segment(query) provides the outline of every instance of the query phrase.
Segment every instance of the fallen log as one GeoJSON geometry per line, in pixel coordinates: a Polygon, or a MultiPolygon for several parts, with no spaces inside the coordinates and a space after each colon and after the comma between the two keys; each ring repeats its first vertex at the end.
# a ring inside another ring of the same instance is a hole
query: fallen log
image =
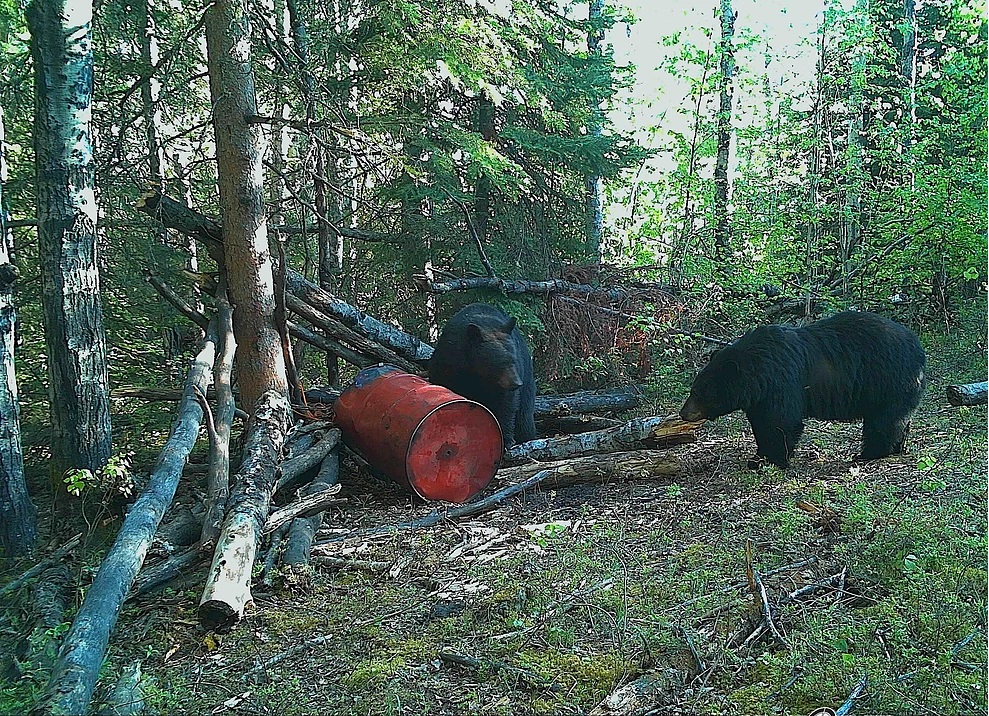
{"type": "MultiPolygon", "coordinates": [[[[583,391],[571,394],[553,395],[537,395],[535,399],[534,414],[536,420],[540,421],[592,413],[609,413],[633,409],[641,406],[643,397],[640,386],[631,385],[602,391],[583,391]]],[[[306,390],[305,395],[308,403],[332,404],[340,396],[340,391],[330,387],[319,387],[306,390]]]]}
{"type": "Polygon", "coordinates": [[[144,712],[147,705],[145,691],[148,680],[142,673],[140,660],[133,660],[121,673],[116,684],[107,697],[103,707],[98,711],[96,716],[137,716],[144,712]]]}
{"type": "Polygon", "coordinates": [[[980,383],[962,384],[948,386],[946,390],[947,398],[950,404],[954,406],[970,406],[987,404],[989,401],[989,383],[985,382],[980,383]]]}
{"type": "Polygon", "coordinates": [[[582,460],[569,460],[510,468],[499,471],[498,478],[522,475],[535,471],[530,476],[477,501],[453,508],[438,509],[415,521],[355,530],[318,539],[316,545],[322,545],[353,539],[364,539],[389,535],[431,527],[442,522],[463,519],[490,511],[508,499],[545,482],[555,488],[585,482],[599,482],[626,476],[684,478],[710,468],[708,459],[684,454],[675,454],[668,451],[635,451],[605,455],[591,456],[582,460]]]}
{"type": "Polygon", "coordinates": [[[320,440],[304,452],[281,464],[281,474],[276,484],[276,492],[290,490],[296,488],[306,473],[319,465],[340,442],[341,434],[340,429],[334,428],[327,431],[320,440]]]}
{"type": "Polygon", "coordinates": [[[599,454],[640,449],[659,448],[696,441],[695,431],[703,422],[685,422],[676,416],[635,418],[617,427],[574,435],[538,439],[517,445],[505,453],[504,464],[511,465],[529,460],[548,461],[593,454],[599,454]]]}
{"type": "Polygon", "coordinates": [[[607,429],[621,425],[623,421],[611,418],[589,415],[574,415],[542,419],[537,422],[537,434],[546,435],[575,434],[607,429]]]}
{"type": "Polygon", "coordinates": [[[45,571],[50,566],[57,562],[81,544],[82,533],[78,533],[49,555],[0,588],[0,600],[4,599],[9,594],[15,591],[32,578],[45,571]]]}
{"type": "MultiPolygon", "coordinates": [[[[312,544],[323,518],[323,512],[307,517],[298,517],[292,521],[282,556],[282,565],[297,569],[307,566],[310,561],[312,544]]],[[[301,491],[305,495],[327,490],[336,485],[339,479],[339,453],[335,451],[326,456],[315,479],[301,491]]]]}
{"type": "MultiPolygon", "coordinates": [[[[562,279],[553,279],[541,281],[519,280],[508,280],[495,277],[477,276],[438,282],[428,281],[424,275],[413,276],[414,283],[420,291],[434,293],[443,293],[481,289],[496,290],[506,294],[535,294],[546,295],[554,293],[568,293],[591,297],[601,297],[613,302],[619,302],[632,298],[637,291],[622,288],[604,287],[573,283],[562,279]]],[[[659,290],[668,293],[676,293],[676,288],[658,284],[641,284],[638,288],[638,292],[659,290]]]]}
{"type": "Polygon", "coordinates": [[[198,611],[199,622],[204,629],[220,632],[229,631],[242,617],[247,603],[251,601],[250,587],[258,540],[275,486],[277,460],[292,419],[292,413],[286,397],[274,391],[268,391],[259,399],[253,421],[245,439],[244,456],[228,506],[198,611]]]}
{"type": "MultiPolygon", "coordinates": [[[[287,321],[287,325],[290,335],[362,368],[377,363],[376,359],[366,356],[345,346],[330,338],[318,334],[306,327],[291,321],[287,321]]],[[[146,280],[170,303],[191,321],[203,328],[208,324],[208,318],[184,301],[163,281],[149,271],[145,271],[146,280]]],[[[140,395],[130,396],[119,394],[123,397],[144,397],[140,395]]]]}
{"type": "Polygon", "coordinates": [[[288,308],[318,328],[322,329],[326,335],[333,339],[349,344],[357,351],[365,355],[373,357],[376,361],[390,364],[400,368],[404,371],[417,374],[422,372],[422,368],[395,352],[346,326],[339,321],[326,315],[296,296],[288,293],[286,300],[288,308]]]}
{"type": "Polygon", "coordinates": [[[30,588],[30,611],[34,622],[30,633],[24,641],[24,651],[13,660],[13,668],[20,676],[21,664],[29,665],[34,673],[43,673],[50,669],[58,654],[60,633],[59,627],[63,624],[74,594],[73,583],[68,565],[62,563],[57,563],[44,570],[30,588]]]}
{"type": "Polygon", "coordinates": [[[539,420],[592,413],[617,412],[641,407],[642,402],[642,390],[637,386],[631,385],[603,391],[585,391],[561,395],[537,395],[535,402],[535,419],[539,420]]]}
{"type": "Polygon", "coordinates": [[[198,437],[203,412],[196,396],[196,390],[205,392],[210,381],[217,343],[215,324],[211,323],[202,347],[189,370],[181,403],[169,437],[159,457],[146,488],[129,511],[114,542],[92,582],[64,640],[38,708],[43,712],[78,714],[85,713],[90,702],[107,649],[109,637],[116,623],[120,609],[138,573],[164,513],[172,501],[185,462],[198,437]]]}
{"type": "Polygon", "coordinates": [[[185,572],[208,561],[199,543],[192,546],[142,570],[135,581],[133,590],[129,598],[131,599],[148,594],[164,586],[185,572]]]}
{"type": "MultiPolygon", "coordinates": [[[[289,292],[322,312],[335,318],[348,327],[389,348],[412,362],[425,366],[432,353],[432,347],[400,329],[372,317],[321,289],[296,271],[289,269],[286,274],[286,287],[289,292]]],[[[152,190],[141,198],[135,205],[135,209],[155,219],[165,226],[202,242],[214,260],[223,265],[222,229],[219,223],[156,190],[152,190]]]]}

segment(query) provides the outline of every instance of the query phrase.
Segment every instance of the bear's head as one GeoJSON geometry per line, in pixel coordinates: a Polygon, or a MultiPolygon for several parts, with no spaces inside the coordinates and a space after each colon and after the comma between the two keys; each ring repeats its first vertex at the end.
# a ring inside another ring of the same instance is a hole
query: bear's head
{"type": "Polygon", "coordinates": [[[517,345],[512,335],[516,327],[516,320],[513,316],[502,326],[494,328],[481,326],[475,323],[468,324],[466,328],[467,344],[465,352],[467,363],[467,369],[488,384],[497,385],[501,390],[510,391],[519,389],[524,384],[519,369],[521,363],[517,345]]]}
{"type": "Polygon", "coordinates": [[[731,345],[714,354],[705,368],[698,374],[693,383],[687,400],[680,411],[680,417],[686,421],[712,420],[743,408],[748,402],[745,392],[748,381],[744,380],[740,361],[744,357],[737,354],[731,345]]]}

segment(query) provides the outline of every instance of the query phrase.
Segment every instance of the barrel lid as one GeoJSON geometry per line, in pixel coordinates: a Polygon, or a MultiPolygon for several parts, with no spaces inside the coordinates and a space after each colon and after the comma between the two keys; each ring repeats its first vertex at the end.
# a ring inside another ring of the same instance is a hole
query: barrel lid
{"type": "Polygon", "coordinates": [[[503,438],[497,419],[484,405],[463,398],[439,406],[424,417],[412,436],[406,458],[406,472],[411,488],[424,499],[464,502],[488,485],[499,466],[503,451],[503,438]]]}

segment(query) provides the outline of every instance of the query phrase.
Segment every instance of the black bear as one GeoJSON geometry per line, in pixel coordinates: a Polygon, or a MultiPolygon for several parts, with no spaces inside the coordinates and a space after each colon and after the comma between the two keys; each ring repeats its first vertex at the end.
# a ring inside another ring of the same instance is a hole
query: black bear
{"type": "Polygon", "coordinates": [[[531,441],[536,436],[534,418],[535,382],[531,354],[524,338],[516,326],[516,320],[494,306],[482,303],[473,303],[463,308],[446,323],[429,363],[429,378],[432,383],[444,386],[463,397],[479,402],[492,412],[500,424],[506,450],[519,442],[531,441]]]}
{"type": "Polygon", "coordinates": [[[863,419],[862,446],[857,459],[871,460],[902,452],[910,416],[919,403],[925,386],[926,355],[916,335],[906,327],[873,313],[847,311],[798,329],[774,325],[757,327],[714,355],[692,384],[690,394],[679,415],[685,420],[713,419],[738,410],[744,411],[752,427],[757,444],[757,456],[748,464],[753,468],[765,461],[785,468],[803,431],[805,417],[842,422],[863,419]]]}

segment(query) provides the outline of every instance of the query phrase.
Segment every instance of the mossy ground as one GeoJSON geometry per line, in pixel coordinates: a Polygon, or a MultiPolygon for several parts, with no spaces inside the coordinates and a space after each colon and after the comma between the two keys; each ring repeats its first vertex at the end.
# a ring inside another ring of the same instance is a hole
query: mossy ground
{"type": "MultiPolygon", "coordinates": [[[[986,712],[987,516],[986,408],[949,408],[943,399],[945,385],[986,376],[984,324],[926,338],[932,383],[915,418],[906,455],[872,463],[852,464],[860,426],[810,422],[791,470],[748,471],[744,464],[754,445],[747,422],[738,414],[706,426],[698,443],[683,449],[714,455],[716,468],[699,477],[669,482],[643,480],[535,491],[477,519],[389,537],[328,545],[326,555],[389,564],[387,571],[317,565],[306,584],[255,590],[256,604],[233,634],[218,637],[202,633],[195,622],[201,575],[124,609],[114,634],[105,674],[110,677],[137,657],[151,678],[150,713],[349,714],[586,714],[617,687],[639,678],[652,681],[654,714],[808,714],[817,706],[840,706],[864,675],[869,681],[854,714],[977,714],[986,712]],[[744,644],[755,602],[746,585],[746,544],[773,605],[805,585],[828,582],[829,587],[780,605],[775,621],[783,640],[767,635],[744,644]],[[327,638],[265,669],[264,662],[319,635],[327,638]],[[440,656],[449,652],[481,660],[480,669],[458,665],[440,656]]],[[[327,516],[324,527],[340,529],[405,521],[428,510],[395,490],[350,488],[349,503],[327,516]]],[[[678,407],[689,381],[689,370],[662,388],[650,409],[661,415],[678,407]]],[[[17,711],[37,687],[28,680],[4,687],[0,702],[17,711]]]]}

